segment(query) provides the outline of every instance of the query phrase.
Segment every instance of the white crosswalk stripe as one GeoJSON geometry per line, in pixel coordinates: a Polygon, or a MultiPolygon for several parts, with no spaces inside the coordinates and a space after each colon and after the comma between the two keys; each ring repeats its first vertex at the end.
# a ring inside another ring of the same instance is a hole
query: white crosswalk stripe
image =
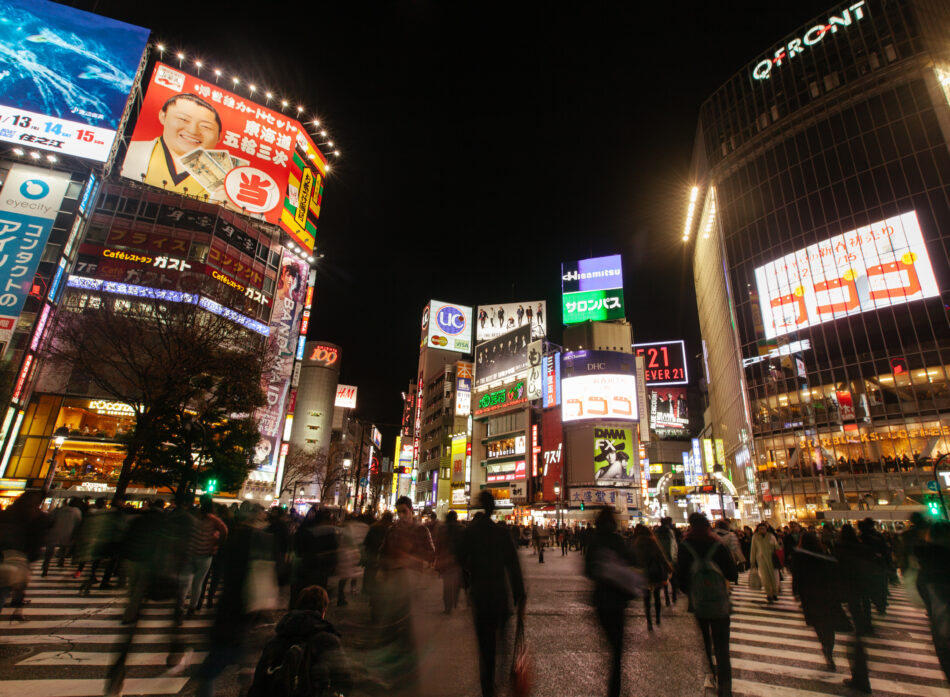
{"type": "MultiPolygon", "coordinates": [[[[39,565],[35,565],[33,577],[27,591],[27,604],[22,608],[23,622],[12,622],[9,606],[0,615],[0,644],[5,656],[0,668],[0,697],[81,697],[104,694],[106,673],[127,641],[129,627],[120,623],[127,601],[125,591],[115,588],[101,589],[94,585],[88,597],[79,594],[81,580],[74,577],[75,567],[52,568],[46,577],[39,576],[39,565]]],[[[173,603],[148,603],[143,609],[127,659],[123,695],[179,695],[207,653],[206,629],[213,623],[207,610],[175,627],[173,603]],[[188,666],[178,674],[168,674],[169,650],[193,649],[188,666]]]]}
{"type": "MultiPolygon", "coordinates": [[[[820,697],[852,693],[842,682],[849,674],[847,653],[855,638],[846,633],[837,633],[834,654],[837,672],[828,671],[815,631],[805,623],[800,607],[791,592],[791,581],[787,574],[782,584],[779,602],[767,604],[764,592],[749,590],[745,573],[733,591],[733,612],[731,624],[731,655],[733,670],[733,693],[738,697],[820,697]]],[[[950,689],[935,654],[925,611],[910,604],[900,588],[892,588],[886,615],[871,611],[876,636],[863,639],[868,659],[873,694],[925,697],[950,697],[950,689]]]]}

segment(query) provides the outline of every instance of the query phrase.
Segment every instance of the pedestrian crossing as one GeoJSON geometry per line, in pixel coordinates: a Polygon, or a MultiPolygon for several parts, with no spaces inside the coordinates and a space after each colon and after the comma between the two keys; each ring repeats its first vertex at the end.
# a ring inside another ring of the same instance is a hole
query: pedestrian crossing
{"type": "MultiPolygon", "coordinates": [[[[12,609],[6,606],[0,615],[0,697],[84,697],[105,694],[107,672],[128,640],[130,627],[120,622],[126,607],[126,592],[117,588],[101,589],[94,585],[89,596],[79,595],[80,579],[74,578],[75,566],[51,567],[47,577],[41,577],[36,564],[26,596],[28,603],[22,608],[23,622],[11,621],[12,609]]],[[[206,632],[213,620],[207,610],[175,627],[173,604],[148,602],[142,610],[128,653],[122,695],[182,695],[192,675],[207,653],[206,632]]]]}
{"type": "MultiPolygon", "coordinates": [[[[797,600],[792,596],[790,575],[785,573],[778,602],[768,604],[763,592],[749,590],[746,574],[741,575],[739,582],[733,589],[733,613],[731,623],[731,657],[733,672],[733,692],[736,697],[821,697],[858,694],[843,685],[843,680],[850,676],[847,654],[854,641],[853,635],[837,633],[834,654],[837,669],[834,673],[828,669],[814,630],[806,624],[797,600]]],[[[925,611],[910,604],[903,590],[892,586],[886,616],[872,610],[872,620],[876,636],[863,638],[868,661],[873,694],[907,697],[950,697],[950,689],[935,654],[925,611]]],[[[708,694],[715,694],[711,676],[706,685],[708,694]]]]}

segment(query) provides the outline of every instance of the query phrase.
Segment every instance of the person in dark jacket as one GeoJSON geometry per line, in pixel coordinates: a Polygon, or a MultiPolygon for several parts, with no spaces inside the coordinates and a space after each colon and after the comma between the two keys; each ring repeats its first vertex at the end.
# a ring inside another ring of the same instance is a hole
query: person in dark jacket
{"type": "Polygon", "coordinates": [[[379,620],[379,613],[380,599],[378,574],[379,570],[379,556],[381,547],[387,531],[393,522],[393,516],[391,511],[385,511],[379,520],[371,525],[363,541],[364,559],[364,569],[363,590],[369,595],[370,615],[370,621],[375,625],[379,620]]]}
{"type": "Polygon", "coordinates": [[[435,545],[435,570],[441,575],[443,583],[443,592],[444,614],[450,614],[457,607],[462,581],[462,573],[458,562],[458,558],[463,531],[458,521],[458,517],[456,511],[450,511],[446,514],[445,523],[438,527],[435,545]]]}
{"type": "Polygon", "coordinates": [[[337,531],[331,520],[331,513],[327,508],[310,509],[304,522],[294,535],[293,545],[297,561],[291,586],[291,607],[295,604],[296,596],[300,589],[313,585],[328,588],[329,578],[334,573],[339,543],[337,531]]]}
{"type": "Polygon", "coordinates": [[[492,697],[495,693],[495,682],[498,636],[504,632],[508,620],[512,613],[512,601],[517,608],[519,623],[523,623],[526,596],[522,573],[516,550],[508,532],[490,519],[496,502],[490,492],[482,491],[479,496],[479,503],[484,512],[477,514],[463,534],[460,546],[459,561],[469,580],[469,599],[473,609],[476,634],[479,650],[480,683],[483,697],[492,697]]]}
{"type": "Polygon", "coordinates": [[[6,581],[0,589],[0,611],[9,597],[13,607],[17,608],[11,618],[15,621],[23,621],[22,608],[26,603],[25,594],[30,577],[29,564],[38,559],[48,527],[48,516],[40,508],[42,496],[39,492],[31,491],[21,494],[6,510],[0,511],[0,558],[3,564],[6,581]]]}
{"type": "Polygon", "coordinates": [[[842,601],[839,588],[839,561],[828,554],[826,549],[815,532],[806,531],[800,534],[799,546],[792,558],[793,592],[800,600],[806,624],[814,628],[826,659],[828,670],[834,672],[836,668],[833,656],[836,629],[840,629],[847,624],[841,605],[842,601]]]}
{"type": "Polygon", "coordinates": [[[672,566],[667,559],[659,543],[651,530],[643,524],[638,524],[634,530],[632,545],[632,551],[638,567],[644,570],[649,585],[648,589],[644,594],[644,602],[648,631],[653,631],[653,624],[650,603],[652,595],[655,607],[655,622],[659,627],[661,619],[661,603],[660,599],[661,591],[667,584],[672,571],[672,566]]]}
{"type": "Polygon", "coordinates": [[[914,547],[920,568],[917,584],[926,607],[931,628],[935,651],[945,676],[950,680],[950,524],[943,522],[933,524],[929,532],[929,541],[925,542],[917,541],[914,547]]]}
{"type": "Polygon", "coordinates": [[[869,590],[869,582],[875,563],[870,547],[860,543],[852,526],[845,523],[840,532],[840,536],[835,548],[835,556],[839,560],[840,568],[841,589],[848,606],[855,632],[854,642],[849,646],[849,662],[852,675],[845,682],[847,686],[859,691],[867,693],[871,693],[866,653],[863,643],[863,636],[874,636],[871,620],[869,590]]]}
{"type": "Polygon", "coordinates": [[[636,559],[617,531],[617,523],[611,508],[604,508],[598,514],[593,532],[588,539],[585,555],[585,574],[595,581],[593,600],[599,622],[604,631],[611,650],[611,671],[608,687],[608,697],[618,697],[621,693],[623,642],[626,606],[633,596],[622,590],[603,575],[603,568],[615,563],[635,565],[636,559]]]}
{"type": "MultiPolygon", "coordinates": [[[[689,597],[692,584],[694,562],[700,562],[694,557],[694,553],[702,558],[709,554],[713,546],[717,546],[713,554],[712,561],[721,571],[727,582],[736,583],[738,579],[738,572],[732,555],[712,531],[709,521],[702,513],[696,512],[689,515],[689,529],[678,549],[678,558],[675,572],[676,582],[680,589],[689,597]]],[[[697,617],[711,671],[716,676],[718,697],[732,697],[732,677],[730,655],[730,617],[721,619],[706,619],[697,617]],[[712,662],[715,654],[715,666],[712,662]]]]}
{"type": "Polygon", "coordinates": [[[881,532],[877,530],[873,519],[866,518],[858,522],[861,544],[867,548],[873,561],[868,578],[869,586],[868,590],[871,601],[880,614],[886,614],[888,594],[888,579],[892,563],[891,556],[891,547],[881,532]]]}
{"type": "Polygon", "coordinates": [[[299,591],[294,609],[280,620],[276,627],[276,637],[265,646],[263,655],[257,666],[252,684],[246,697],[269,697],[273,692],[271,682],[288,649],[295,645],[306,645],[309,649],[310,666],[309,675],[313,694],[323,695],[336,694],[348,694],[354,684],[339,635],[331,624],[325,619],[329,601],[328,593],[320,586],[310,586],[299,591]]]}

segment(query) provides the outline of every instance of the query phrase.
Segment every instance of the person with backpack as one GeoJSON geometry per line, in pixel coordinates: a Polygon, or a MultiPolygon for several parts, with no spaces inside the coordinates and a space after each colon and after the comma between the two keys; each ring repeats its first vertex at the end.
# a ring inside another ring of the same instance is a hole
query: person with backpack
{"type": "Polygon", "coordinates": [[[695,616],[703,638],[705,651],[712,672],[716,680],[718,697],[732,697],[732,676],[730,656],[730,584],[738,581],[738,572],[732,555],[712,531],[709,521],[702,513],[696,512],[689,515],[689,529],[679,546],[676,578],[679,588],[687,595],[691,609],[695,616]]]}
{"type": "Polygon", "coordinates": [[[638,589],[624,582],[633,571],[628,568],[636,563],[636,559],[617,531],[617,522],[612,508],[604,508],[598,514],[593,532],[588,539],[585,556],[585,574],[595,582],[593,601],[599,622],[604,631],[611,650],[610,676],[608,686],[608,697],[619,697],[621,692],[624,627],[627,603],[637,594],[638,589]]]}
{"type": "Polygon", "coordinates": [[[653,623],[650,604],[652,595],[655,608],[655,625],[660,626],[661,614],[660,592],[667,584],[672,571],[672,566],[667,559],[652,531],[646,525],[638,524],[634,530],[632,544],[632,551],[638,567],[645,571],[649,585],[644,594],[644,602],[648,631],[653,632],[653,623]]]}
{"type": "Polygon", "coordinates": [[[321,697],[348,693],[352,688],[353,680],[339,635],[326,618],[329,600],[326,590],[319,586],[309,586],[299,592],[293,610],[281,619],[275,629],[276,635],[265,646],[257,665],[252,683],[246,697],[321,697]]]}

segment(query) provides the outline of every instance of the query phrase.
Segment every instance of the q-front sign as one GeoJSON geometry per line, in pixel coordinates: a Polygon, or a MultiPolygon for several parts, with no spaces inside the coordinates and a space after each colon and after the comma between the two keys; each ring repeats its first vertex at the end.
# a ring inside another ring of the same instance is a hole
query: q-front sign
{"type": "Polygon", "coordinates": [[[846,28],[865,17],[865,0],[861,0],[840,11],[840,16],[830,16],[825,24],[819,24],[810,28],[800,37],[793,38],[775,51],[772,57],[763,59],[753,68],[752,75],[755,80],[765,80],[769,79],[774,68],[781,67],[786,60],[790,61],[795,57],[806,52],[809,48],[823,41],[828,33],[835,34],[842,28],[846,28]]]}

